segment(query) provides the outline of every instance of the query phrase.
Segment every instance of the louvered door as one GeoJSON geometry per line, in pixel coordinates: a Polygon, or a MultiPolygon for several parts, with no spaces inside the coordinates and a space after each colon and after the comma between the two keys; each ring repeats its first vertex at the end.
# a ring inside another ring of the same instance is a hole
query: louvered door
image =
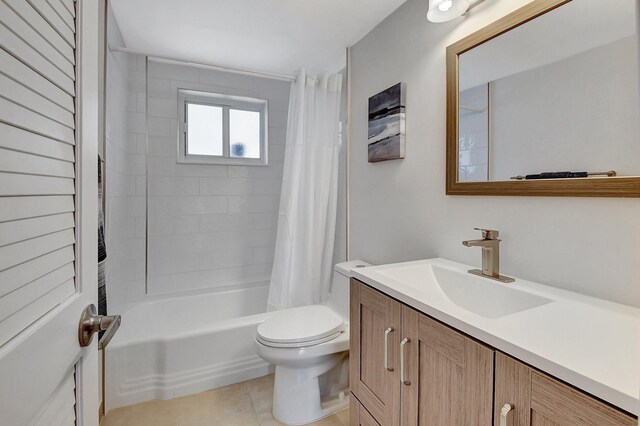
{"type": "Polygon", "coordinates": [[[97,299],[96,269],[97,201],[96,171],[97,157],[97,22],[97,2],[66,0],[0,0],[0,424],[15,425],[28,424],[65,425],[74,424],[78,415],[87,424],[97,424],[97,351],[95,345],[83,350],[78,346],[77,325],[83,308],[97,299]]]}

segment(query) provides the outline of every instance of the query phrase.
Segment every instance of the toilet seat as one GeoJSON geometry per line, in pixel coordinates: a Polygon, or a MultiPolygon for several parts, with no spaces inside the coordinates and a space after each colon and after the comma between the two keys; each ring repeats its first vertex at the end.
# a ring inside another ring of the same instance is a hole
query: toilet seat
{"type": "Polygon", "coordinates": [[[257,340],[266,346],[288,348],[296,348],[317,345],[335,339],[346,329],[346,324],[341,317],[325,305],[312,305],[278,311],[257,327],[257,340]]]}
{"type": "Polygon", "coordinates": [[[258,336],[257,341],[264,345],[275,348],[301,348],[308,347],[321,344],[335,339],[344,332],[337,332],[321,339],[303,342],[294,342],[290,343],[274,342],[266,340],[258,336]]]}

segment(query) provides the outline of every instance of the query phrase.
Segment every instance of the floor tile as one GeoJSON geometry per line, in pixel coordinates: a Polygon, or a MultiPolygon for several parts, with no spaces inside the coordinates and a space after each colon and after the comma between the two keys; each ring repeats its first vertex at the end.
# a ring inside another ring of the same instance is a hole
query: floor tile
{"type": "Polygon", "coordinates": [[[246,382],[252,401],[256,413],[261,425],[268,424],[275,424],[272,414],[273,388],[274,375],[269,375],[246,382]]]}
{"type": "Polygon", "coordinates": [[[140,426],[175,426],[179,425],[179,407],[178,400],[160,401],[156,400],[117,409],[111,411],[104,418],[102,422],[102,426],[129,426],[133,425],[140,426]]]}
{"type": "Polygon", "coordinates": [[[182,398],[178,406],[180,425],[189,426],[211,425],[230,426],[258,426],[259,422],[253,407],[249,392],[245,383],[241,383],[182,398]]]}
{"type": "MultiPolygon", "coordinates": [[[[102,426],[259,426],[282,426],[272,417],[273,374],[249,381],[185,397],[164,401],[152,401],[112,410],[103,419],[102,426]]],[[[313,423],[312,426],[348,426],[348,408],[339,412],[313,423]]]]}
{"type": "Polygon", "coordinates": [[[340,420],[344,426],[349,426],[349,408],[346,408],[336,413],[336,415],[340,420]]]}
{"type": "Polygon", "coordinates": [[[344,426],[344,425],[340,418],[337,414],[333,414],[312,424],[315,426],[344,426]]]}

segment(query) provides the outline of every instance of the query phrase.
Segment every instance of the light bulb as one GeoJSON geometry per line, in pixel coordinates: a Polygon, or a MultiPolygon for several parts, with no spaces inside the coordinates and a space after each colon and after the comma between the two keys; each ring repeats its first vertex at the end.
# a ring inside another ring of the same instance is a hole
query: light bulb
{"type": "Polygon", "coordinates": [[[438,5],[438,9],[442,12],[446,12],[452,7],[453,3],[453,1],[451,0],[445,0],[438,5]]]}
{"type": "Polygon", "coordinates": [[[456,18],[464,14],[469,8],[469,0],[429,0],[429,8],[427,14],[427,19],[431,22],[437,23],[446,22],[456,18]]]}

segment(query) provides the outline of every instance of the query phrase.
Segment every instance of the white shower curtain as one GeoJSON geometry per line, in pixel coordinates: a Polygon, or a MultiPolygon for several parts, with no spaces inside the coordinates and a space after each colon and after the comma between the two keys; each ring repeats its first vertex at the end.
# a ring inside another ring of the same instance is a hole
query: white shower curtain
{"type": "Polygon", "coordinates": [[[309,75],[303,70],[297,73],[296,81],[292,83],[290,96],[283,181],[279,212],[276,247],[268,301],[268,310],[274,310],[319,303],[325,300],[328,294],[331,278],[337,203],[338,157],[340,148],[339,119],[341,100],[342,78],[341,74],[317,76],[309,75]]]}

